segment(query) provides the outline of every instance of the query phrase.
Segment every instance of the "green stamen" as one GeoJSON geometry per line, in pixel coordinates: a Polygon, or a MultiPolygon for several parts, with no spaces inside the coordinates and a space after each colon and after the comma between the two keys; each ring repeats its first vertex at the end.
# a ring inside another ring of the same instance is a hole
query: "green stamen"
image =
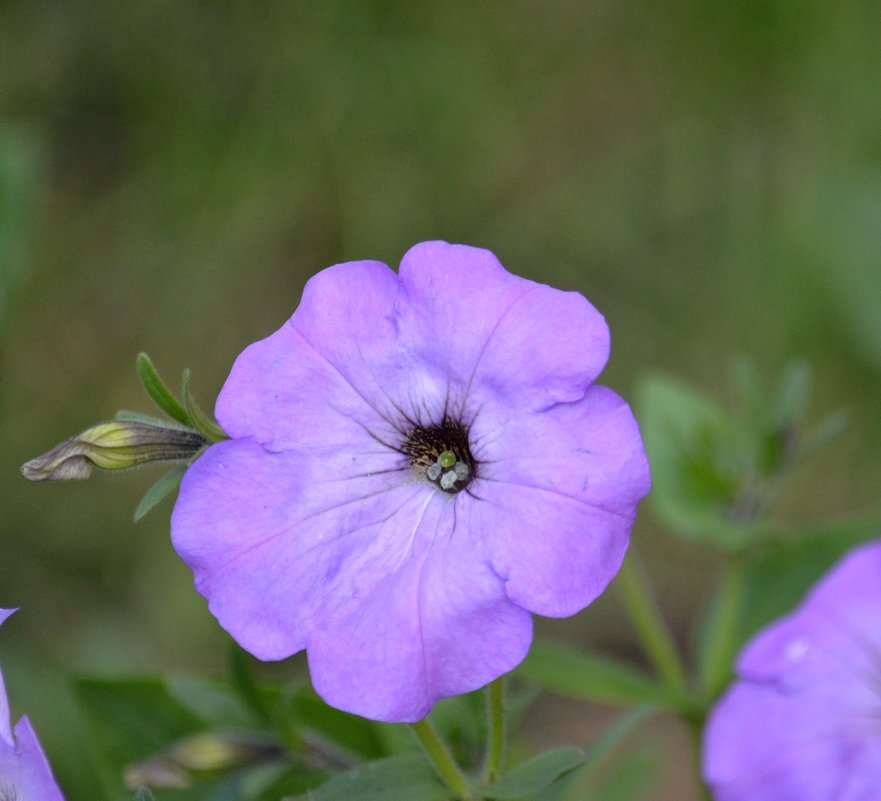
{"type": "Polygon", "coordinates": [[[441,453],[438,457],[438,463],[444,468],[449,468],[455,465],[457,458],[455,454],[451,451],[448,450],[441,453]]]}

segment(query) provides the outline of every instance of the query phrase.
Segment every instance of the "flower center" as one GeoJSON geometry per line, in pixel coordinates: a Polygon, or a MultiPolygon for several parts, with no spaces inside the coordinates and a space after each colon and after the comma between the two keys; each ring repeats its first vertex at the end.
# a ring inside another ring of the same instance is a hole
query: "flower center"
{"type": "Polygon", "coordinates": [[[456,420],[446,417],[439,424],[427,426],[416,425],[409,430],[403,449],[410,461],[411,467],[421,475],[447,493],[454,494],[465,488],[475,476],[476,463],[469,447],[468,428],[456,420]]]}

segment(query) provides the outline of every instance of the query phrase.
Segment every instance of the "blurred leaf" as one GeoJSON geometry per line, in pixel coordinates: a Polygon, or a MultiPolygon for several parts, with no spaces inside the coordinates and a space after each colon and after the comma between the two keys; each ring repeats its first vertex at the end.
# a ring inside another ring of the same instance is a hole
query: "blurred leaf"
{"type": "Polygon", "coordinates": [[[561,644],[545,642],[536,642],[517,671],[520,677],[537,685],[541,688],[584,700],[616,705],[655,704],[662,706],[670,706],[672,701],[667,691],[637,670],[608,658],[586,653],[561,644]]]}
{"type": "Polygon", "coordinates": [[[158,481],[154,483],[143,497],[136,508],[133,517],[135,523],[139,522],[144,517],[161,501],[178,487],[183,476],[187,469],[187,465],[179,465],[166,472],[158,481]]]}
{"type": "Polygon", "coordinates": [[[159,407],[173,419],[187,426],[192,425],[186,410],[173,394],[159,375],[148,354],[141,352],[136,359],[137,372],[144,387],[148,394],[159,407]]]}
{"type": "Polygon", "coordinates": [[[789,612],[799,604],[813,584],[849,550],[859,544],[881,535],[881,515],[875,515],[867,519],[819,527],[795,540],[770,544],[747,566],[745,598],[746,606],[743,616],[740,644],[770,622],[789,612]]]}
{"type": "Polygon", "coordinates": [[[243,728],[252,727],[258,722],[249,708],[244,705],[238,695],[226,683],[196,677],[170,675],[162,679],[168,694],[185,708],[195,714],[207,725],[213,728],[239,727],[243,728]]]}
{"type": "Polygon", "coordinates": [[[654,797],[654,793],[648,790],[650,783],[654,782],[660,767],[661,757],[657,749],[642,748],[624,755],[601,780],[593,780],[583,792],[569,797],[571,801],[643,801],[654,797]]]}
{"type": "Polygon", "coordinates": [[[726,548],[737,549],[758,537],[763,529],[749,522],[738,523],[738,504],[743,482],[743,469],[733,420],[727,412],[701,394],[668,377],[654,376],[643,381],[639,391],[641,413],[640,420],[653,473],[653,490],[650,497],[659,519],[675,533],[689,539],[708,541],[726,548]]]}
{"type": "Polygon", "coordinates": [[[480,795],[488,798],[509,801],[529,798],[545,790],[558,781],[563,776],[571,772],[584,763],[585,755],[581,749],[573,746],[564,746],[538,755],[511,770],[496,784],[480,788],[480,795]]]}
{"type": "Polygon", "coordinates": [[[259,686],[254,675],[253,664],[256,659],[237,644],[231,637],[229,643],[229,669],[233,689],[246,707],[250,709],[255,718],[265,725],[269,724],[272,718],[272,710],[264,689],[259,686]]]}
{"type": "Polygon", "coordinates": [[[840,410],[829,415],[803,436],[799,448],[799,459],[805,459],[831,443],[847,429],[850,421],[848,411],[840,410]]]}
{"type": "Polygon", "coordinates": [[[133,801],[154,801],[154,797],[151,791],[146,787],[141,786],[136,792],[134,796],[133,801]]]}
{"type": "Polygon", "coordinates": [[[132,679],[107,679],[85,678],[77,681],[75,688],[89,724],[90,739],[97,754],[98,768],[109,799],[129,799],[123,788],[123,770],[125,766],[150,756],[180,738],[205,728],[205,721],[183,705],[170,693],[164,681],[150,678],[132,679]]]}
{"type": "Polygon", "coordinates": [[[75,687],[89,724],[89,735],[108,800],[117,801],[131,798],[125,791],[124,776],[131,782],[162,785],[161,801],[257,801],[269,787],[279,790],[266,801],[275,801],[283,793],[297,792],[327,779],[327,771],[299,764],[293,772],[289,756],[278,762],[281,745],[271,733],[256,731],[254,717],[231,690],[221,683],[182,677],[167,678],[80,679],[75,687]],[[210,764],[225,775],[215,780],[201,774],[210,764]],[[275,764],[266,764],[267,759],[277,760],[275,764]]]}
{"type": "Polygon", "coordinates": [[[812,388],[812,371],[809,365],[802,361],[792,361],[785,366],[770,406],[772,415],[772,424],[778,426],[790,426],[797,425],[803,422],[807,414],[812,388]]]}
{"type": "MultiPolygon", "coordinates": [[[[444,699],[436,704],[430,714],[429,719],[452,752],[457,762],[466,770],[479,767],[484,758],[484,749],[487,733],[487,714],[486,691],[482,690],[444,699]]],[[[506,708],[512,699],[510,694],[506,694],[506,708]]],[[[506,717],[507,723],[511,726],[511,717],[506,717]]]]}
{"type": "Polygon", "coordinates": [[[653,715],[658,712],[658,708],[653,706],[641,706],[623,713],[590,744],[582,771],[593,770],[633,732],[653,715]]]}
{"type": "Polygon", "coordinates": [[[386,755],[382,739],[377,732],[377,724],[367,719],[346,713],[331,707],[318,697],[311,688],[300,688],[288,700],[288,705],[284,716],[303,737],[305,732],[311,732],[318,736],[320,743],[309,737],[308,744],[338,761],[349,761],[353,755],[365,759],[374,759],[386,755]]]}
{"type": "MultiPolygon", "coordinates": [[[[559,796],[568,795],[581,801],[584,796],[583,789],[601,785],[599,778],[602,769],[606,762],[621,746],[634,731],[653,715],[658,712],[658,707],[650,706],[633,708],[622,714],[610,725],[606,727],[588,747],[584,764],[568,777],[566,784],[573,783],[578,792],[577,796],[565,792],[565,785],[559,796]]],[[[545,801],[544,795],[539,801],[545,801]]]]}
{"type": "Polygon", "coordinates": [[[449,801],[452,792],[437,779],[432,769],[420,754],[392,757],[358,766],[304,795],[298,796],[295,801],[449,801]]]}
{"type": "Polygon", "coordinates": [[[182,395],[187,415],[196,429],[212,442],[218,442],[229,438],[220,426],[198,406],[192,394],[190,385],[191,371],[188,367],[183,373],[182,388],[182,395]]]}

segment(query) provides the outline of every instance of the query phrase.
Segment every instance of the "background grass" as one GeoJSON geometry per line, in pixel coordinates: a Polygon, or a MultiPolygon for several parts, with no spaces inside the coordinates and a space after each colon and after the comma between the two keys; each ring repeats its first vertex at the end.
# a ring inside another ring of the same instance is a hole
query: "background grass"
{"type": "MultiPolygon", "coordinates": [[[[95,797],[66,677],[73,671],[221,670],[225,641],[168,544],[167,503],[135,528],[130,514],[155,472],[96,477],[86,485],[28,486],[18,474],[19,464],[120,408],[149,409],[134,374],[134,356],[146,349],[169,380],[192,366],[196,393],[209,408],[235,356],[250,342],[273,331],[292,313],[308,276],[337,261],[371,257],[395,265],[410,244],[433,237],[488,247],[515,273],[586,294],[610,320],[614,351],[604,381],[629,397],[647,371],[670,371],[723,399],[731,356],[747,354],[771,377],[792,357],[806,358],[816,369],[817,414],[847,405],[854,421],[848,434],[797,474],[778,508],[788,526],[878,508],[881,365],[881,6],[873,2],[805,0],[527,2],[363,2],[277,3],[6,0],[0,7],[0,603],[23,608],[2,630],[3,663],[16,712],[29,711],[71,799],[95,797]]],[[[635,531],[683,642],[713,556],[666,539],[645,509],[635,531]]],[[[633,644],[614,599],[575,619],[546,626],[556,634],[626,652],[633,644]]]]}

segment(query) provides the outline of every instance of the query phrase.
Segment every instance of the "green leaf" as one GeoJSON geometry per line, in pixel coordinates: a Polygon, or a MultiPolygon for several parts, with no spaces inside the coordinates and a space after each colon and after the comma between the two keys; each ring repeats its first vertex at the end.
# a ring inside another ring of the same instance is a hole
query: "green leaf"
{"type": "Polygon", "coordinates": [[[158,373],[155,367],[147,354],[142,352],[137,357],[136,364],[138,375],[147,393],[160,408],[173,419],[187,426],[192,425],[186,410],[169,389],[158,373]]]}
{"type": "Polygon", "coordinates": [[[122,791],[122,778],[125,766],[151,756],[172,742],[205,727],[205,722],[186,708],[169,693],[163,680],[149,678],[112,680],[88,678],[76,681],[75,689],[89,725],[89,740],[97,754],[97,765],[108,798],[117,801],[131,797],[122,791]]]}
{"type": "Polygon", "coordinates": [[[659,519],[676,534],[690,540],[711,542],[728,549],[740,549],[763,533],[763,527],[754,523],[738,523],[737,506],[745,481],[744,447],[732,418],[725,410],[701,394],[682,384],[664,376],[655,376],[644,381],[639,391],[640,421],[653,472],[653,489],[650,500],[659,519]]]}
{"type": "Polygon", "coordinates": [[[257,721],[251,711],[228,684],[196,677],[171,675],[163,678],[163,682],[169,696],[179,703],[182,707],[195,715],[207,725],[213,728],[228,728],[239,729],[252,728],[257,721]]]}
{"type": "Polygon", "coordinates": [[[658,707],[652,706],[641,706],[628,711],[617,718],[613,724],[607,727],[597,739],[592,742],[588,749],[582,771],[595,770],[608,755],[620,746],[625,739],[637,728],[658,712],[658,707]]]}
{"type": "Polygon", "coordinates": [[[546,642],[536,642],[518,670],[518,675],[542,688],[580,699],[615,705],[655,704],[666,707],[676,706],[676,702],[666,689],[655,683],[652,679],[629,666],[610,659],[579,651],[564,645],[546,642]]]}
{"type": "Polygon", "coordinates": [[[152,510],[156,505],[177,488],[188,466],[184,465],[179,465],[168,471],[149,488],[134,511],[134,523],[138,522],[152,510]]]}
{"type": "Polygon", "coordinates": [[[573,786],[574,792],[567,795],[567,801],[642,801],[656,796],[648,789],[658,773],[662,763],[668,762],[657,747],[640,749],[625,755],[599,782],[591,781],[586,788],[573,786]]]}
{"type": "Polygon", "coordinates": [[[135,793],[133,801],[154,801],[154,797],[151,791],[146,787],[141,786],[135,793]]]}
{"type": "Polygon", "coordinates": [[[798,459],[803,460],[812,455],[830,443],[846,430],[849,424],[849,413],[845,410],[839,410],[828,415],[804,436],[799,448],[798,459]]]}
{"type": "MultiPolygon", "coordinates": [[[[529,801],[559,801],[565,797],[574,801],[582,801],[585,797],[585,788],[598,789],[602,783],[599,778],[600,773],[609,759],[639,726],[659,711],[659,707],[645,706],[630,710],[621,715],[609,726],[604,729],[600,736],[591,743],[582,764],[572,772],[565,774],[538,794],[532,797],[529,801]]],[[[621,759],[621,755],[615,755],[617,760],[621,759]]]]}
{"type": "Polygon", "coordinates": [[[193,397],[190,386],[191,371],[188,367],[183,373],[182,394],[187,415],[196,429],[212,442],[218,442],[229,438],[220,426],[208,415],[198,405],[193,397]]]}
{"type": "Polygon", "coordinates": [[[316,789],[288,801],[450,801],[451,791],[438,780],[433,771],[422,756],[416,754],[392,757],[358,766],[338,776],[316,789]]]}
{"type": "Polygon", "coordinates": [[[485,797],[502,801],[515,801],[533,796],[549,788],[563,776],[573,771],[584,763],[585,755],[582,750],[573,746],[564,746],[541,754],[516,767],[494,785],[480,788],[480,795],[485,797]]]}
{"type": "Polygon", "coordinates": [[[867,518],[838,524],[830,524],[816,528],[795,540],[771,543],[748,565],[746,576],[745,605],[740,644],[764,626],[795,608],[818,579],[827,571],[850,549],[877,536],[881,528],[881,515],[875,514],[867,518]]]}
{"type": "Polygon", "coordinates": [[[318,697],[311,688],[300,688],[289,700],[286,717],[299,733],[305,730],[310,731],[322,741],[332,745],[334,750],[368,760],[384,756],[386,752],[377,724],[367,719],[345,713],[331,707],[318,697]]]}
{"type": "Polygon", "coordinates": [[[228,662],[232,687],[245,706],[250,710],[257,720],[266,725],[270,724],[272,717],[272,712],[270,703],[256,680],[253,669],[254,658],[230,638],[229,645],[229,658],[228,662]]]}
{"type": "Polygon", "coordinates": [[[779,380],[777,390],[771,402],[772,425],[781,426],[796,426],[801,424],[806,416],[810,399],[812,386],[812,370],[806,362],[794,361],[786,365],[779,380]]]}

